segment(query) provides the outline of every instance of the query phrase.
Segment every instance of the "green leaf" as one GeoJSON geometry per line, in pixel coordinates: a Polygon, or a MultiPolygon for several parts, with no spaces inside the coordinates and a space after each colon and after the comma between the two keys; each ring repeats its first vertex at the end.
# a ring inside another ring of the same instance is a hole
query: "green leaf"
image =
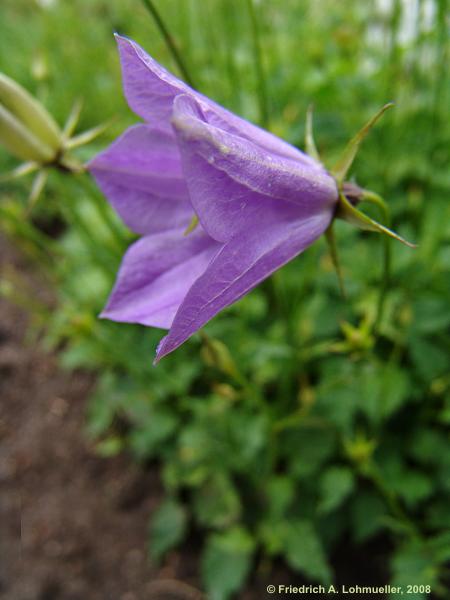
{"type": "Polygon", "coordinates": [[[201,525],[205,526],[221,528],[228,526],[234,522],[239,518],[241,512],[241,508],[239,496],[235,488],[229,478],[221,472],[214,475],[201,486],[193,492],[194,511],[197,520],[201,525]]]}
{"type": "Polygon", "coordinates": [[[408,468],[399,460],[391,457],[387,458],[380,465],[384,470],[386,484],[390,487],[393,492],[397,494],[403,499],[405,503],[412,507],[422,502],[431,495],[433,491],[432,480],[421,471],[408,468]]]}
{"type": "Polygon", "coordinates": [[[152,410],[140,427],[133,429],[130,435],[130,443],[132,451],[138,459],[145,459],[157,454],[162,444],[166,440],[173,434],[177,427],[178,421],[176,415],[166,410],[152,410]]]}
{"type": "Polygon", "coordinates": [[[380,375],[381,391],[381,395],[379,399],[381,411],[383,417],[388,417],[397,411],[405,401],[410,390],[410,380],[408,376],[403,370],[396,366],[388,363],[383,368],[380,375]]]}
{"type": "Polygon", "coordinates": [[[289,565],[294,569],[300,571],[309,578],[328,585],[332,579],[332,574],[326,558],[322,543],[312,523],[306,520],[292,521],[286,531],[284,554],[289,565]]]}
{"type": "Polygon", "coordinates": [[[201,569],[202,577],[208,596],[208,600],[226,600],[234,593],[241,589],[250,569],[254,547],[254,541],[245,529],[240,527],[235,527],[223,533],[211,535],[208,539],[202,556],[201,569]]]}
{"type": "Polygon", "coordinates": [[[105,458],[115,456],[121,452],[123,448],[123,441],[120,437],[116,436],[110,436],[103,440],[102,440],[96,444],[96,450],[99,455],[105,458]]]}
{"type": "MultiPolygon", "coordinates": [[[[426,586],[429,585],[433,587],[436,584],[438,576],[438,569],[431,556],[425,547],[419,543],[404,546],[395,553],[391,562],[392,576],[392,585],[396,586],[400,586],[406,589],[408,585],[426,586]]],[[[408,598],[415,600],[424,600],[428,598],[429,594],[417,592],[419,593],[408,594],[408,598]]]]}
{"type": "Polygon", "coordinates": [[[295,490],[294,481],[290,478],[286,476],[275,476],[268,480],[265,490],[265,492],[268,502],[268,510],[272,517],[277,518],[283,516],[285,512],[289,507],[293,500],[295,495],[295,490]]]}
{"type": "Polygon", "coordinates": [[[320,479],[320,499],[318,507],[318,512],[324,514],[332,511],[339,507],[342,503],[349,495],[353,490],[355,486],[355,480],[352,471],[346,467],[330,467],[320,479]]]}
{"type": "Polygon", "coordinates": [[[417,371],[425,381],[429,381],[442,374],[448,372],[449,368],[449,358],[447,350],[440,346],[438,341],[433,341],[420,337],[413,336],[410,341],[410,349],[412,358],[417,371]]]}
{"type": "Polygon", "coordinates": [[[377,423],[395,413],[403,404],[407,399],[408,394],[410,390],[410,382],[408,377],[400,368],[395,365],[387,364],[371,364],[357,373],[354,381],[360,400],[360,407],[373,422],[377,423]]]}
{"type": "Polygon", "coordinates": [[[386,514],[386,509],[384,501],[378,496],[368,491],[360,491],[353,501],[351,509],[351,518],[353,534],[353,539],[358,543],[363,542],[379,532],[383,525],[383,519],[386,514]]]}
{"type": "Polygon", "coordinates": [[[160,506],[153,515],[150,522],[149,541],[150,555],[155,560],[159,560],[166,552],[174,547],[181,542],[184,537],[186,531],[187,519],[184,507],[174,499],[166,499],[160,506]]]}
{"type": "Polygon", "coordinates": [[[448,451],[448,441],[444,433],[431,429],[423,428],[416,432],[410,443],[409,454],[419,463],[425,465],[441,464],[450,468],[450,457],[448,451]]]}
{"type": "Polygon", "coordinates": [[[290,470],[293,475],[301,478],[309,476],[316,472],[333,453],[336,447],[336,440],[334,434],[329,431],[320,429],[314,430],[301,429],[294,431],[289,431],[284,434],[281,444],[283,448],[283,452],[289,460],[290,470]]]}
{"type": "Polygon", "coordinates": [[[289,524],[287,520],[285,519],[268,518],[261,522],[258,531],[258,537],[262,544],[266,553],[270,556],[282,554],[284,550],[287,531],[289,524]]]}
{"type": "Polygon", "coordinates": [[[418,332],[430,334],[437,333],[447,330],[450,324],[450,312],[448,309],[448,299],[428,294],[417,299],[413,306],[414,315],[413,326],[418,332]]]}

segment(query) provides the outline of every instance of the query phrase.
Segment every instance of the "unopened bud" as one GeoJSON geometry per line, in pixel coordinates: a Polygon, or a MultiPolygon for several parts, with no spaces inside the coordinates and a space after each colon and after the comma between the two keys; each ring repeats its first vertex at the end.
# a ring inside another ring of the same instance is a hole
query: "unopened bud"
{"type": "Polygon", "coordinates": [[[210,366],[214,366],[231,377],[235,378],[239,375],[238,370],[229,350],[225,344],[219,340],[210,338],[203,334],[202,336],[205,343],[202,349],[202,355],[205,362],[210,366]]]}
{"type": "Polygon", "coordinates": [[[359,434],[353,439],[344,439],[344,449],[346,454],[351,461],[361,466],[366,465],[372,457],[377,445],[376,441],[372,439],[367,439],[363,434],[359,434]]]}
{"type": "Polygon", "coordinates": [[[0,96],[1,122],[0,126],[6,133],[6,143],[2,136],[0,141],[8,148],[17,146],[16,138],[20,137],[19,151],[12,152],[28,160],[51,160],[60,148],[62,136],[60,129],[50,114],[31,94],[16,82],[0,72],[0,96]],[[27,146],[31,146],[31,152],[23,149],[27,146]],[[13,142],[9,141],[10,136],[15,140],[13,142]]]}
{"type": "Polygon", "coordinates": [[[41,142],[18,120],[3,106],[0,103],[0,142],[9,152],[17,157],[28,161],[45,162],[51,161],[55,154],[47,145],[41,142]]]}

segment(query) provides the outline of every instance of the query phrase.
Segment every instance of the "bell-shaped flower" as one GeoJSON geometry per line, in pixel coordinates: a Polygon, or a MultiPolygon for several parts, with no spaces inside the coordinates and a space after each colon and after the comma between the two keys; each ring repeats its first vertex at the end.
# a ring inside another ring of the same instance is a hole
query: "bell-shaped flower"
{"type": "Polygon", "coordinates": [[[301,253],[326,231],[332,221],[342,194],[337,181],[318,161],[269,133],[235,115],[186,85],[168,72],[131,40],[117,36],[121,60],[125,95],[132,110],[146,122],[130,128],[107,149],[92,160],[89,167],[99,186],[128,227],[142,236],[125,254],[112,294],[102,316],[116,321],[133,322],[170,330],[158,346],[156,361],[179,346],[220,311],[235,302],[278,269],[301,253]],[[199,223],[193,232],[185,235],[193,216],[199,223]]]}

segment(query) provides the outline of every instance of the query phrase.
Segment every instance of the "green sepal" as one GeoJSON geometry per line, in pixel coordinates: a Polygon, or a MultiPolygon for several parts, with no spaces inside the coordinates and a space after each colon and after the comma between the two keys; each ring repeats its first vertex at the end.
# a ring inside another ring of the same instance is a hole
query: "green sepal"
{"type": "Polygon", "coordinates": [[[0,176],[0,183],[9,181],[20,178],[34,172],[39,168],[39,164],[30,160],[29,162],[23,163],[11,171],[7,173],[0,176]]]}
{"type": "Polygon", "coordinates": [[[343,152],[340,158],[331,170],[331,172],[339,184],[342,184],[353,162],[360,145],[375,124],[386,111],[395,105],[392,103],[387,103],[367,122],[349,142],[343,152]]]}
{"type": "Polygon", "coordinates": [[[307,154],[319,162],[321,162],[320,156],[315,143],[313,132],[313,107],[314,106],[310,105],[307,110],[306,116],[305,131],[305,149],[307,154]]]}
{"type": "Polygon", "coordinates": [[[28,199],[28,212],[30,212],[36,204],[39,199],[44,188],[48,178],[48,171],[43,169],[39,171],[34,180],[32,186],[28,199]]]}
{"type": "Polygon", "coordinates": [[[67,140],[64,145],[66,149],[73,149],[89,143],[95,139],[99,136],[111,125],[111,121],[101,124],[90,129],[67,140]]]}
{"type": "Polygon", "coordinates": [[[372,219],[354,207],[347,199],[341,191],[339,194],[339,201],[336,213],[336,218],[339,218],[352,224],[363,230],[381,233],[399,241],[411,248],[415,248],[416,245],[407,241],[396,233],[372,219]]]}
{"type": "Polygon", "coordinates": [[[63,139],[66,140],[70,139],[75,130],[78,123],[83,105],[83,100],[79,99],[75,101],[68,118],[64,126],[63,133],[63,139]]]}

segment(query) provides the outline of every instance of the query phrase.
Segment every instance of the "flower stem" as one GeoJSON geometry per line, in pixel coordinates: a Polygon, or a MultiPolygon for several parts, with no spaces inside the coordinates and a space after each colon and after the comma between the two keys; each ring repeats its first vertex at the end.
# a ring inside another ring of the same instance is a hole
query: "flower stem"
{"type": "Polygon", "coordinates": [[[125,230],[116,220],[114,216],[111,212],[110,207],[104,198],[100,197],[97,192],[92,186],[90,181],[86,177],[86,173],[85,172],[75,175],[76,181],[92,202],[98,214],[103,221],[105,225],[109,230],[111,234],[113,251],[120,257],[129,242],[125,230]]]}
{"type": "Polygon", "coordinates": [[[420,539],[421,534],[415,523],[410,519],[403,509],[396,494],[386,484],[378,469],[376,464],[371,460],[366,467],[361,470],[361,474],[373,484],[385,501],[393,517],[399,521],[403,526],[405,531],[411,538],[420,539]]]}
{"type": "Polygon", "coordinates": [[[252,35],[254,58],[258,84],[258,93],[260,108],[260,123],[264,128],[268,128],[269,122],[268,100],[265,76],[262,59],[262,54],[259,24],[254,5],[254,0],[247,0],[248,9],[250,16],[252,31],[252,35]]]}
{"type": "MultiPolygon", "coordinates": [[[[387,292],[389,288],[391,276],[391,253],[390,240],[388,236],[382,235],[383,245],[383,267],[382,282],[378,299],[376,317],[374,327],[374,331],[377,332],[383,316],[387,292]]],[[[380,210],[382,212],[384,225],[388,228],[391,226],[389,210],[382,198],[376,193],[365,190],[361,200],[375,204],[380,210]]]]}
{"type": "Polygon", "coordinates": [[[192,88],[196,87],[190,75],[185,63],[178,50],[174,39],[167,28],[161,16],[155,6],[152,0],[142,0],[142,3],[147,10],[149,12],[157,27],[163,37],[168,48],[184,79],[192,88]]]}

